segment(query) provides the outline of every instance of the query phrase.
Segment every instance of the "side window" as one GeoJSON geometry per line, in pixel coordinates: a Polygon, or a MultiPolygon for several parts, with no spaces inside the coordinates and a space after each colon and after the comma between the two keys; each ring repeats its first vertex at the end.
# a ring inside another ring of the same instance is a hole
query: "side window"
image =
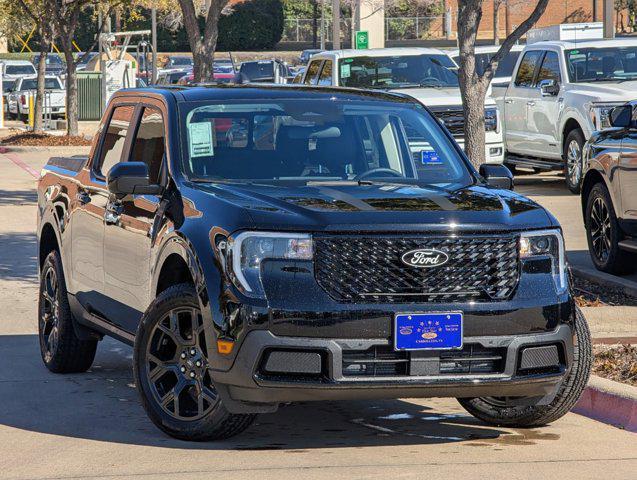
{"type": "Polygon", "coordinates": [[[555,80],[556,83],[560,83],[561,78],[560,75],[560,68],[558,56],[556,52],[548,51],[545,56],[539,71],[537,81],[538,85],[541,80],[555,80]]]}
{"type": "Polygon", "coordinates": [[[322,62],[321,60],[315,60],[310,63],[307,72],[304,82],[306,84],[311,84],[315,85],[319,74],[320,66],[322,62]]]}
{"type": "Polygon", "coordinates": [[[332,61],[325,61],[318,81],[318,85],[325,85],[327,86],[332,85],[332,61]]]}
{"type": "Polygon", "coordinates": [[[518,70],[515,81],[515,85],[519,87],[531,87],[533,84],[534,73],[543,51],[530,51],[525,53],[518,70]]]}
{"type": "Polygon", "coordinates": [[[150,181],[154,184],[158,183],[162,161],[165,153],[165,133],[163,119],[161,113],[158,109],[151,107],[145,107],[142,114],[139,126],[132,148],[131,161],[144,162],[148,166],[150,181]]]}
{"type": "Polygon", "coordinates": [[[105,177],[110,169],[117,163],[122,162],[122,155],[126,137],[129,129],[135,107],[134,105],[124,105],[115,107],[109,121],[109,124],[106,130],[100,154],[100,160],[95,171],[105,177]]]}

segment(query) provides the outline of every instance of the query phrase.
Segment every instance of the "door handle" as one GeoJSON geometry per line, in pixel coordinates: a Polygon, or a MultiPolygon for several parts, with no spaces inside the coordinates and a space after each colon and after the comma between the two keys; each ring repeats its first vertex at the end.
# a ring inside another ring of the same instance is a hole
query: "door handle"
{"type": "Polygon", "coordinates": [[[532,101],[527,101],[527,106],[533,106],[537,103],[536,102],[531,100],[532,101]]]}
{"type": "Polygon", "coordinates": [[[118,204],[108,204],[105,211],[104,218],[105,223],[110,224],[118,224],[122,211],[122,206],[118,204]]]}
{"type": "Polygon", "coordinates": [[[91,198],[89,194],[85,191],[81,191],[76,194],[76,198],[79,203],[83,205],[87,204],[87,203],[91,202],[91,198]]]}

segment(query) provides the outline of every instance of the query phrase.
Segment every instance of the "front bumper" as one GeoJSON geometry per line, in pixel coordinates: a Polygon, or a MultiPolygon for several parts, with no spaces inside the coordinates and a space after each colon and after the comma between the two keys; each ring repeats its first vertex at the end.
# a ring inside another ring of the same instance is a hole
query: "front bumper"
{"type": "Polygon", "coordinates": [[[330,339],[277,336],[267,330],[256,330],[249,333],[242,344],[232,367],[226,371],[211,371],[212,376],[230,411],[258,411],[265,407],[275,408],[280,403],[296,401],[368,399],[392,398],[510,396],[544,397],[553,395],[572,363],[573,335],[570,325],[562,324],[552,331],[528,335],[469,337],[464,338],[465,348],[473,345],[482,357],[474,359],[486,358],[484,351],[501,352],[501,362],[488,373],[484,370],[474,373],[466,372],[443,371],[441,364],[453,365],[455,360],[447,360],[454,355],[440,351],[424,352],[396,352],[405,366],[401,373],[370,375],[357,375],[344,371],[350,363],[348,358],[358,358],[370,349],[383,348],[387,352],[392,350],[387,339],[330,339]],[[272,352],[286,352],[295,354],[307,352],[320,355],[320,373],[310,375],[291,372],[267,372],[267,360],[272,352]],[[522,353],[526,348],[555,346],[559,356],[557,365],[541,368],[522,369],[522,353]]]}

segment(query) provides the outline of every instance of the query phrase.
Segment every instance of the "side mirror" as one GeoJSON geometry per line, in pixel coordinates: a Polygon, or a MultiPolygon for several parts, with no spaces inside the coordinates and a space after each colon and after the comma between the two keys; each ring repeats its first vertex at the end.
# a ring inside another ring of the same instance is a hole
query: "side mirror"
{"type": "Polygon", "coordinates": [[[540,81],[539,86],[542,96],[554,96],[558,95],[560,88],[559,84],[553,79],[546,79],[540,81]]]}
{"type": "Polygon", "coordinates": [[[148,168],[144,162],[120,162],[112,167],[107,174],[107,183],[109,192],[113,194],[118,198],[122,198],[130,194],[144,194],[155,195],[161,193],[161,185],[154,185],[150,183],[148,168]]]}
{"type": "Polygon", "coordinates": [[[623,105],[612,108],[609,114],[609,122],[612,127],[621,128],[629,128],[634,126],[632,119],[632,113],[633,107],[629,104],[623,105]]]}
{"type": "Polygon", "coordinates": [[[479,170],[480,174],[487,182],[490,186],[501,189],[513,190],[514,185],[514,181],[512,173],[506,166],[498,164],[481,164],[479,170]]]}

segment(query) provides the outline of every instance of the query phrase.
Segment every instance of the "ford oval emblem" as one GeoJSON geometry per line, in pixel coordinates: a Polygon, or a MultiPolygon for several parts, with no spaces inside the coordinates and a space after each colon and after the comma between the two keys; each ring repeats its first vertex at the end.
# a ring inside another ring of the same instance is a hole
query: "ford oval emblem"
{"type": "Polygon", "coordinates": [[[406,252],[402,255],[401,259],[404,264],[412,267],[421,268],[429,268],[441,266],[448,262],[449,256],[444,252],[434,249],[417,249],[406,252]]]}

